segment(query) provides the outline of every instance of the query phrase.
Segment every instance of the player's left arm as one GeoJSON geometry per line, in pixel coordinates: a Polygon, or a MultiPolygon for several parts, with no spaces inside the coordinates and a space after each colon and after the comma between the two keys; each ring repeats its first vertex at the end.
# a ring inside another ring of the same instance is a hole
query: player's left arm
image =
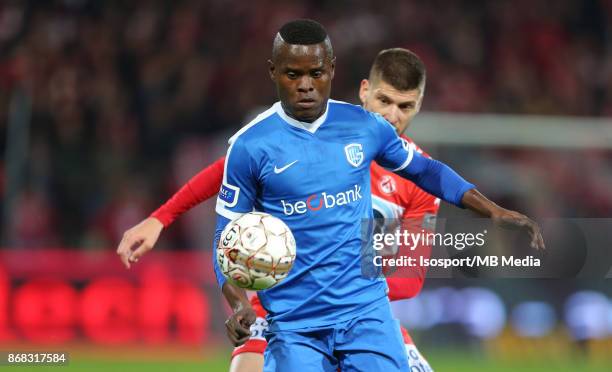
{"type": "Polygon", "coordinates": [[[424,156],[418,153],[412,145],[405,146],[395,132],[392,126],[380,116],[374,116],[377,122],[379,145],[379,150],[376,160],[380,165],[394,172],[399,175],[412,181],[425,191],[461,208],[467,208],[485,217],[489,217],[497,224],[504,226],[517,226],[526,230],[530,235],[532,248],[539,249],[545,249],[540,227],[532,220],[523,214],[503,208],[494,203],[476,190],[475,186],[464,179],[444,163],[424,156]]]}

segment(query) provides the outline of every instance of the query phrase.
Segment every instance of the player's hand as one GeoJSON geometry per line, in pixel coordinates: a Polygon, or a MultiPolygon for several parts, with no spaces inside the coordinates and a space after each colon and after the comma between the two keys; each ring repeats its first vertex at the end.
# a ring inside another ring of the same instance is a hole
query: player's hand
{"type": "Polygon", "coordinates": [[[164,226],[160,221],[153,217],[149,217],[137,225],[131,228],[125,232],[116,252],[125,266],[129,269],[132,263],[138,262],[139,258],[154,247],[164,226]]]}
{"type": "Polygon", "coordinates": [[[231,342],[235,346],[239,346],[245,343],[249,338],[251,334],[250,327],[256,320],[256,314],[251,305],[247,303],[239,309],[234,312],[225,322],[226,329],[226,333],[231,342]]]}
{"type": "Polygon", "coordinates": [[[515,227],[525,229],[529,234],[531,238],[531,247],[537,250],[546,249],[542,235],[541,229],[537,223],[528,217],[518,212],[505,209],[500,207],[490,215],[494,223],[500,226],[508,228],[515,227]]]}

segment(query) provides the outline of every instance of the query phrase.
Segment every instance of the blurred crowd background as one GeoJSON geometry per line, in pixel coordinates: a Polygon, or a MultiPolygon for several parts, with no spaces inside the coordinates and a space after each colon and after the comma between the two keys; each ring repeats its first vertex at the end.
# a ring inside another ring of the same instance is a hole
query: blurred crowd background
{"type": "MultiPolygon", "coordinates": [[[[141,220],[192,175],[224,152],[226,139],[255,112],[277,100],[266,70],[272,39],[279,26],[291,18],[310,17],[323,22],[331,36],[338,60],[332,97],[356,103],[358,82],[367,75],[371,61],[381,48],[402,46],[419,53],[428,67],[428,79],[423,111],[612,117],[612,0],[420,1],[242,1],[238,0],[178,1],[95,1],[81,0],[25,1],[5,0],[0,3],[0,184],[4,185],[8,176],[6,159],[7,129],[11,107],[31,107],[25,170],[8,215],[4,213],[4,243],[16,246],[114,247],[124,229],[141,220]]],[[[609,217],[612,205],[609,187],[611,179],[610,152],[595,150],[585,153],[549,152],[509,149],[472,149],[473,167],[460,164],[465,154],[431,148],[430,152],[462,170],[492,196],[537,216],[609,217]],[[495,161],[515,162],[516,186],[504,193],[495,161]],[[477,166],[484,157],[491,159],[489,168],[477,166]]],[[[202,211],[196,217],[184,219],[164,237],[167,247],[196,248],[210,243],[210,212],[202,211]]]]}
{"type": "MultiPolygon", "coordinates": [[[[266,71],[271,41],[279,25],[289,19],[307,16],[323,22],[331,35],[339,62],[332,97],[356,103],[358,82],[366,76],[372,59],[381,48],[396,46],[411,48],[425,60],[429,75],[424,110],[433,111],[612,116],[612,1],[447,1],[384,3],[372,1],[255,2],[233,1],[105,1],[67,0],[63,1],[4,1],[0,7],[0,146],[6,146],[9,109],[15,91],[22,90],[29,99],[31,110],[27,172],[6,232],[12,245],[112,246],[125,228],[146,216],[180,184],[224,150],[220,140],[244,123],[250,113],[275,101],[275,93],[266,71]]],[[[175,229],[171,246],[204,245],[199,229],[175,229]]],[[[600,197],[596,197],[594,210],[577,206],[568,215],[588,216],[592,212],[602,216],[600,197]]],[[[6,167],[0,154],[0,178],[6,167]]],[[[560,188],[568,188],[565,177],[561,177],[560,188]]],[[[611,205],[609,196],[603,212],[611,205]]]]}

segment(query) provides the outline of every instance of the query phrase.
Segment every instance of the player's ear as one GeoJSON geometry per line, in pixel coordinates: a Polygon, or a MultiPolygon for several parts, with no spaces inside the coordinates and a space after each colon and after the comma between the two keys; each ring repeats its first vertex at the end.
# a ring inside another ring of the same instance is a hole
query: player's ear
{"type": "Polygon", "coordinates": [[[336,59],[336,57],[334,56],[331,61],[330,66],[330,79],[333,79],[335,71],[336,59]]]}
{"type": "Polygon", "coordinates": [[[415,110],[415,115],[418,114],[421,108],[424,96],[424,88],[425,87],[421,88],[420,96],[417,102],[415,110]]]}
{"type": "Polygon", "coordinates": [[[275,66],[272,60],[269,59],[268,61],[269,69],[269,75],[272,81],[275,81],[275,66]]]}
{"type": "Polygon", "coordinates": [[[368,79],[363,79],[360,84],[359,95],[362,105],[365,105],[367,96],[369,91],[369,83],[368,79]]]}

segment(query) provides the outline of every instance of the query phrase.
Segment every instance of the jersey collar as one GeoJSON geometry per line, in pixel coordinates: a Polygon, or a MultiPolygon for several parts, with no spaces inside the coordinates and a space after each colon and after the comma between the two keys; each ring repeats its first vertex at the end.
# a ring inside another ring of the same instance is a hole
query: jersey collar
{"type": "Polygon", "coordinates": [[[302,129],[314,134],[319,127],[325,122],[329,111],[329,99],[324,113],[317,119],[311,123],[299,121],[295,119],[288,116],[283,109],[280,101],[275,103],[274,107],[279,116],[287,123],[292,126],[302,129]]]}

